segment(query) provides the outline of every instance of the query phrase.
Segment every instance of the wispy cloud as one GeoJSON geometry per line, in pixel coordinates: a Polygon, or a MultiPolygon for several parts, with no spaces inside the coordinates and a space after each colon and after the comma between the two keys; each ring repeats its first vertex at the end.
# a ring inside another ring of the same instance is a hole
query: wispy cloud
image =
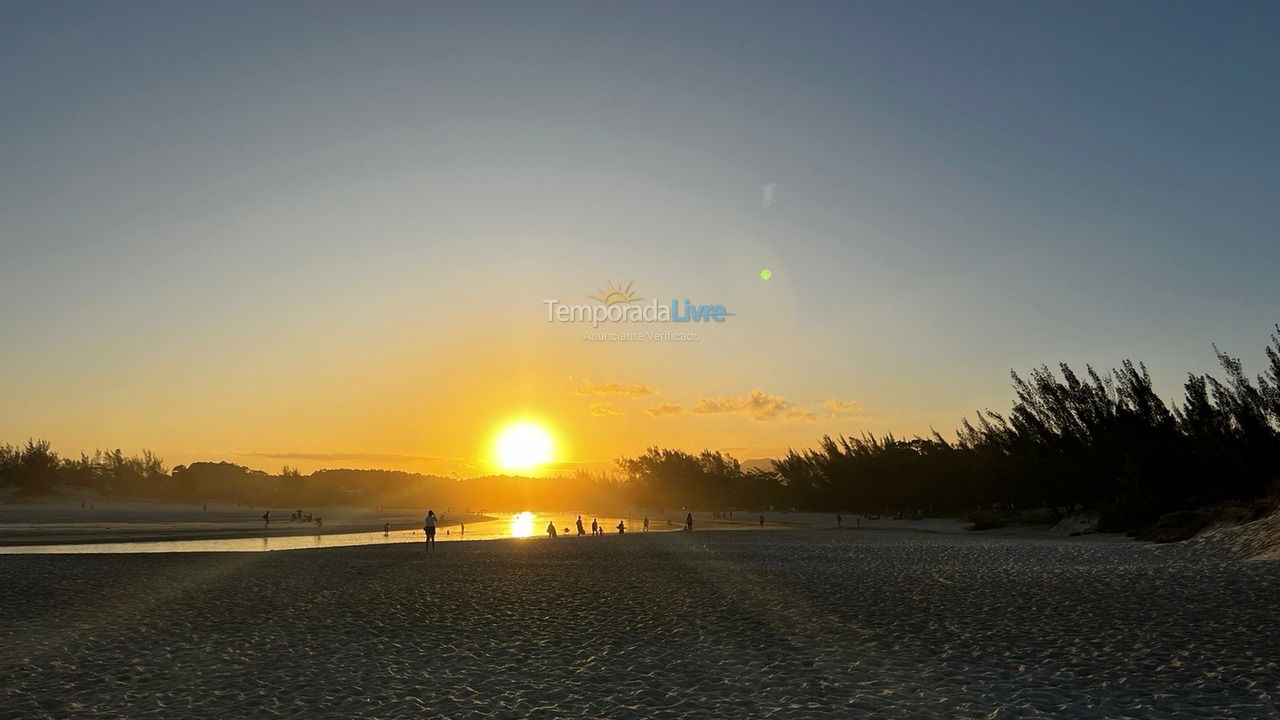
{"type": "Polygon", "coordinates": [[[597,417],[616,415],[622,415],[621,409],[612,403],[604,402],[591,403],[591,415],[597,417]]]}
{"type": "Polygon", "coordinates": [[[697,415],[734,414],[756,421],[785,420],[813,420],[818,417],[816,413],[802,408],[778,395],[771,395],[755,387],[742,396],[698,397],[695,403],[687,408],[677,404],[663,403],[648,409],[649,414],[654,417],[679,414],[685,412],[697,415]]]}
{"type": "Polygon", "coordinates": [[[615,396],[631,398],[643,398],[653,396],[658,394],[657,390],[645,383],[637,381],[631,383],[611,382],[613,381],[595,382],[584,378],[572,392],[574,395],[585,396],[615,396]]]}
{"type": "Polygon", "coordinates": [[[668,403],[664,402],[652,407],[648,408],[647,412],[653,417],[660,417],[680,414],[685,411],[683,405],[668,403]]]}
{"type": "Polygon", "coordinates": [[[829,411],[826,415],[829,417],[852,417],[861,414],[862,410],[862,406],[856,401],[841,401],[833,398],[829,398],[824,402],[829,411]]]}

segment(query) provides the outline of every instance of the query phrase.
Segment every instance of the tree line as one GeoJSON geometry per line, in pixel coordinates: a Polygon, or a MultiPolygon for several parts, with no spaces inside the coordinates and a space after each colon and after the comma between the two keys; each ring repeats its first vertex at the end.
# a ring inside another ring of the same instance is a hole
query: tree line
{"type": "Polygon", "coordinates": [[[1277,496],[1280,462],[1280,328],[1265,349],[1268,365],[1263,374],[1250,378],[1239,359],[1213,348],[1224,376],[1187,374],[1182,402],[1169,405],[1156,393],[1146,366],[1129,361],[1104,374],[1086,366],[1083,376],[1064,363],[1054,372],[1044,365],[1024,376],[1011,372],[1015,400],[1007,415],[988,410],[962,421],[952,441],[935,431],[928,437],[825,436],[816,448],[789,452],[773,463],[772,471],[743,470],[738,462],[717,452],[690,453],[653,447],[639,457],[618,460],[625,487],[648,503],[740,508],[789,507],[803,510],[961,514],[981,508],[1049,508],[1060,513],[1083,509],[1099,513],[1104,529],[1131,530],[1151,524],[1163,515],[1229,501],[1249,501],[1277,496]]]}
{"type": "Polygon", "coordinates": [[[129,457],[118,450],[61,459],[44,440],[0,447],[0,487],[14,488],[19,497],[79,487],[107,494],[187,501],[220,500],[271,506],[342,504],[397,507],[440,506],[501,509],[615,509],[628,508],[775,509],[951,515],[982,509],[1048,507],[1060,512],[1083,509],[1099,513],[1107,530],[1139,529],[1165,514],[1228,501],[1248,501],[1276,494],[1280,468],[1280,325],[1265,349],[1269,364],[1263,373],[1251,379],[1239,359],[1213,348],[1224,376],[1188,374],[1180,403],[1168,404],[1157,394],[1145,366],[1128,361],[1104,374],[1087,367],[1082,375],[1063,363],[1056,372],[1043,365],[1024,376],[1012,371],[1014,402],[1007,414],[987,410],[963,421],[950,441],[935,431],[928,437],[825,436],[815,448],[790,451],[768,468],[744,469],[737,459],[715,450],[696,453],[654,447],[639,456],[616,460],[616,473],[578,472],[551,478],[496,476],[462,479],[387,470],[321,470],[305,475],[286,467],[277,475],[229,463],[201,462],[169,469],[151,452],[129,457]]]}

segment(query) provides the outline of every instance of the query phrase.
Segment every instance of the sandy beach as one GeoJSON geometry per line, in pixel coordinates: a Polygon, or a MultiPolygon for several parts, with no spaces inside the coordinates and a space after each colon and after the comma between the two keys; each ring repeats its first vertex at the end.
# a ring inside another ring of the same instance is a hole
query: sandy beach
{"type": "Polygon", "coordinates": [[[798,530],[794,531],[677,533],[447,544],[429,554],[417,545],[258,553],[0,557],[0,716],[29,718],[98,717],[719,717],[1226,717],[1270,716],[1280,684],[1280,639],[1273,631],[1280,565],[1238,559],[1213,544],[1150,545],[1104,538],[1035,539],[916,533],[798,530]]]}
{"type": "MultiPolygon", "coordinates": [[[[385,524],[397,530],[422,528],[423,510],[334,507],[307,508],[303,511],[323,518],[323,526],[312,522],[289,520],[294,508],[241,506],[225,503],[190,504],[90,496],[80,500],[54,497],[18,502],[0,503],[0,546],[24,546],[54,544],[143,542],[310,536],[381,531],[385,524]],[[271,512],[271,523],[263,523],[262,514],[271,512]]],[[[441,529],[488,520],[488,516],[442,508],[441,529]]]]}

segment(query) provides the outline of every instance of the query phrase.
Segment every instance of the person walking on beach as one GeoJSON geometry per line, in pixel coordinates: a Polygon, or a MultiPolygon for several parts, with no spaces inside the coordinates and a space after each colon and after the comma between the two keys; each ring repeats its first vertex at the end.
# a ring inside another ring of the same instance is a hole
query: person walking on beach
{"type": "Polygon", "coordinates": [[[557,537],[557,530],[555,526],[554,521],[549,521],[546,531],[549,538],[554,539],[557,537]]]}
{"type": "Polygon", "coordinates": [[[384,537],[389,535],[389,521],[388,523],[384,523],[384,537]]]}
{"type": "Polygon", "coordinates": [[[650,523],[649,524],[649,519],[646,515],[643,519],[643,532],[648,532],[650,523]]]}
{"type": "Polygon", "coordinates": [[[617,526],[618,532],[620,535],[625,533],[625,524],[623,520],[620,520],[617,526]]]}
{"type": "Polygon", "coordinates": [[[842,527],[842,515],[838,514],[837,514],[836,518],[838,527],[842,527]]]}
{"type": "Polygon", "coordinates": [[[426,547],[430,549],[434,548],[437,523],[437,519],[433,510],[429,510],[424,520],[424,531],[426,547]]]}
{"type": "Polygon", "coordinates": [[[269,526],[270,520],[270,511],[266,511],[262,517],[264,521],[264,527],[269,526]]]}
{"type": "Polygon", "coordinates": [[[686,515],[686,517],[684,530],[691,532],[693,529],[693,518],[691,512],[686,515]]]}
{"type": "Polygon", "coordinates": [[[577,535],[580,537],[585,535],[585,531],[584,526],[581,515],[578,515],[576,522],[577,535]]]}
{"type": "Polygon", "coordinates": [[[601,533],[600,531],[597,519],[593,518],[591,525],[591,533],[593,537],[601,533]]]}
{"type": "Polygon", "coordinates": [[[762,513],[759,517],[759,525],[762,529],[763,528],[765,520],[763,515],[762,513]]]}

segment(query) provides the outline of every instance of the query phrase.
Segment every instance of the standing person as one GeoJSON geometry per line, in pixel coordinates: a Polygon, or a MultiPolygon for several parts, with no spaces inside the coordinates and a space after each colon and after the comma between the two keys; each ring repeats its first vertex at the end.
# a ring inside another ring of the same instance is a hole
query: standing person
{"type": "Polygon", "coordinates": [[[429,510],[424,520],[424,531],[426,546],[429,549],[434,548],[437,523],[437,519],[433,510],[429,510]]]}
{"type": "Polygon", "coordinates": [[[591,525],[591,533],[593,537],[600,533],[598,522],[597,518],[593,518],[591,525]]]}
{"type": "Polygon", "coordinates": [[[624,534],[625,530],[625,525],[624,521],[620,519],[617,527],[619,535],[624,534]]]}
{"type": "Polygon", "coordinates": [[[684,531],[693,531],[693,518],[691,512],[686,515],[684,531]]]}
{"type": "Polygon", "coordinates": [[[389,522],[385,523],[384,524],[384,537],[389,535],[389,522]]]}
{"type": "Polygon", "coordinates": [[[555,526],[554,521],[549,521],[546,531],[549,538],[554,539],[557,537],[557,530],[555,526]]]}
{"type": "Polygon", "coordinates": [[[765,520],[765,519],[762,513],[759,517],[759,525],[762,529],[763,528],[765,520]]]}
{"type": "Polygon", "coordinates": [[[838,513],[836,517],[838,527],[842,527],[842,516],[838,513]]]}
{"type": "Polygon", "coordinates": [[[268,511],[263,514],[262,518],[264,521],[264,527],[269,526],[270,520],[270,511],[268,511]]]}
{"type": "Polygon", "coordinates": [[[643,519],[643,532],[648,532],[650,523],[649,524],[649,519],[646,515],[643,519]]]}
{"type": "Polygon", "coordinates": [[[460,535],[465,535],[465,525],[464,523],[460,523],[460,535]]]}
{"type": "Polygon", "coordinates": [[[585,535],[585,531],[584,526],[581,515],[578,515],[576,522],[577,535],[580,537],[585,535]]]}

